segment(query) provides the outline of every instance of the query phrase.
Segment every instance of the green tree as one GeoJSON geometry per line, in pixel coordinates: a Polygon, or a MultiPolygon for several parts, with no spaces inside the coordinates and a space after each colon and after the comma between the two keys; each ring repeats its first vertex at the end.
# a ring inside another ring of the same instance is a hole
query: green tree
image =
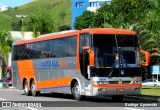
{"type": "Polygon", "coordinates": [[[65,18],[66,14],[65,12],[61,12],[60,11],[59,16],[61,19],[62,20],[65,18]]]}
{"type": "Polygon", "coordinates": [[[71,28],[71,26],[69,25],[63,24],[65,25],[61,25],[58,27],[58,31],[63,31],[72,29],[71,28]]]}
{"type": "Polygon", "coordinates": [[[2,71],[3,77],[6,73],[7,61],[9,53],[10,51],[11,53],[11,49],[13,41],[13,40],[9,32],[7,31],[0,31],[0,50],[1,54],[0,59],[2,62],[2,71]]]}
{"type": "Polygon", "coordinates": [[[39,14],[34,14],[30,15],[27,17],[28,19],[27,23],[26,21],[25,29],[28,30],[33,31],[35,37],[37,37],[39,35],[45,34],[53,32],[55,28],[54,27],[54,21],[51,16],[47,13],[37,13],[39,14]]]}
{"type": "Polygon", "coordinates": [[[83,29],[87,28],[92,27],[94,26],[93,22],[95,14],[96,13],[89,11],[84,11],[81,16],[78,17],[74,24],[74,27],[77,29],[83,29]]]}
{"type": "Polygon", "coordinates": [[[146,17],[146,13],[150,10],[158,9],[159,5],[156,4],[158,4],[157,0],[112,0],[111,9],[108,11],[112,11],[113,13],[114,14],[120,18],[123,18],[124,22],[128,22],[128,23],[132,24],[136,22],[140,22],[142,23],[144,18],[146,17]]]}
{"type": "Polygon", "coordinates": [[[145,28],[149,31],[150,35],[150,38],[146,40],[146,38],[144,38],[145,42],[141,43],[144,45],[145,43],[145,48],[147,48],[149,52],[150,52],[153,57],[150,58],[154,58],[153,60],[157,62],[155,62],[156,64],[159,63],[160,57],[160,39],[159,34],[160,36],[160,29],[159,31],[160,27],[159,25],[160,23],[160,14],[159,16],[160,12],[159,13],[160,9],[155,9],[157,10],[150,10],[147,14],[146,18],[144,20],[143,24],[144,28],[145,28]]]}
{"type": "Polygon", "coordinates": [[[19,19],[13,19],[11,25],[14,31],[20,31],[22,26],[22,21],[19,19]]]}

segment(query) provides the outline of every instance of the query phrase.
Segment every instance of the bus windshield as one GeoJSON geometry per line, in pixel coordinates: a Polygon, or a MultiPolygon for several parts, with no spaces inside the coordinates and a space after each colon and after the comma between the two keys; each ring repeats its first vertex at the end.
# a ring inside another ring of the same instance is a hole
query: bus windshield
{"type": "Polygon", "coordinates": [[[95,55],[95,66],[98,67],[111,67],[113,64],[115,60],[116,54],[119,54],[120,59],[121,57],[121,62],[125,62],[127,64],[135,64],[136,62],[136,58],[137,40],[136,35],[116,35],[118,47],[117,48],[116,42],[115,35],[93,35],[93,44],[92,44],[94,49],[95,55]]]}

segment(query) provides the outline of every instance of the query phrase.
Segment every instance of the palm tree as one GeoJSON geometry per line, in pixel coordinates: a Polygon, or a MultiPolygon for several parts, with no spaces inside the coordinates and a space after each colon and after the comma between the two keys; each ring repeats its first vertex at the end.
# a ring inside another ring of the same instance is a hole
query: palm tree
{"type": "Polygon", "coordinates": [[[53,20],[49,14],[45,13],[41,13],[41,14],[32,15],[28,16],[28,20],[25,27],[27,30],[33,31],[34,35],[34,37],[36,37],[40,35],[53,32],[55,30],[54,28],[54,24],[53,20]]]}
{"type": "Polygon", "coordinates": [[[12,42],[13,44],[13,39],[11,37],[10,33],[7,31],[0,31],[0,52],[1,54],[0,59],[2,63],[2,75],[4,76],[6,73],[7,61],[9,54],[10,51],[11,53],[12,42]]]}

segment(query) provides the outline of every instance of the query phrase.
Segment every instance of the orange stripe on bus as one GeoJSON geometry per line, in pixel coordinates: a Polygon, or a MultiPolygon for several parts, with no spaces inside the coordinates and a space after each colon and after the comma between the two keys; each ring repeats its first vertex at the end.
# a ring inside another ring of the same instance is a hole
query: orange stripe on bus
{"type": "Polygon", "coordinates": [[[141,87],[141,84],[103,84],[99,85],[93,85],[93,87],[98,88],[130,88],[137,87],[141,87]]]}
{"type": "Polygon", "coordinates": [[[33,78],[36,80],[35,77],[34,69],[33,62],[32,60],[20,60],[22,61],[18,61],[18,66],[19,74],[21,82],[22,82],[24,78],[27,78],[29,84],[30,79],[33,78]]]}
{"type": "Polygon", "coordinates": [[[51,80],[40,81],[38,82],[37,83],[38,88],[47,88],[61,86],[70,86],[71,81],[73,78],[74,77],[69,77],[67,78],[63,78],[51,80]]]}

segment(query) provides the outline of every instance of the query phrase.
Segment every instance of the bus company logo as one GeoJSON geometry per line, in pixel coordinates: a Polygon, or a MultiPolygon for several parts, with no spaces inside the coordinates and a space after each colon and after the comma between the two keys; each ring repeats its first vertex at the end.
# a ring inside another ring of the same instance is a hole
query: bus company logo
{"type": "Polygon", "coordinates": [[[65,61],[60,60],[59,64],[61,68],[62,67],[64,68],[68,67],[68,63],[65,61]]]}
{"type": "Polygon", "coordinates": [[[69,62],[61,60],[59,61],[44,61],[38,62],[37,66],[39,67],[37,68],[58,68],[59,67],[66,68],[70,65],[75,65],[75,62],[70,62],[72,61],[69,62]]]}
{"type": "Polygon", "coordinates": [[[39,62],[38,65],[39,68],[48,68],[55,67],[53,68],[59,67],[59,65],[58,61],[41,61],[43,62],[39,62]]]}

